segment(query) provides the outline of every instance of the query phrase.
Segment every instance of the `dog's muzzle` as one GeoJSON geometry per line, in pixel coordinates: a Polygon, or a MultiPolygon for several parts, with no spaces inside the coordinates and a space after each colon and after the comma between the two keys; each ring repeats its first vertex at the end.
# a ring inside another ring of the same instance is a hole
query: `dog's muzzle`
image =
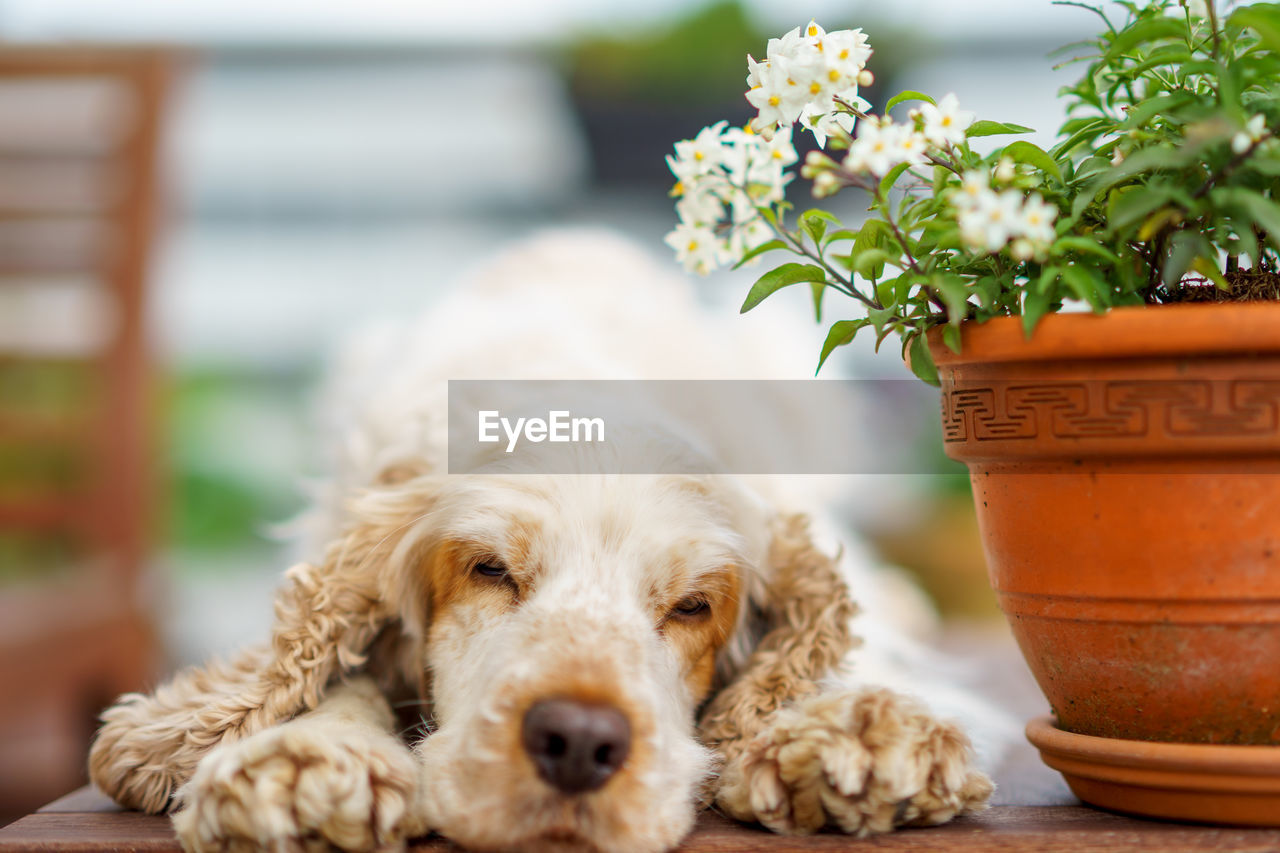
{"type": "Polygon", "coordinates": [[[577,794],[599,789],[621,768],[630,751],[631,731],[630,724],[622,712],[612,706],[587,704],[568,699],[550,699],[537,702],[524,715],[522,730],[523,745],[543,780],[565,794],[577,794]]]}

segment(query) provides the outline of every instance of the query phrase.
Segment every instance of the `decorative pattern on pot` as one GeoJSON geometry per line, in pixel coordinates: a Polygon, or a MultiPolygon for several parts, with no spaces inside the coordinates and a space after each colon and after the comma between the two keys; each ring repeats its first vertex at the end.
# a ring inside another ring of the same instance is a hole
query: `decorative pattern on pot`
{"type": "MultiPolygon", "coordinates": [[[[1152,437],[1193,440],[1222,437],[1253,437],[1280,447],[1280,380],[1203,380],[1141,381],[1125,380],[1038,384],[1004,383],[957,387],[950,382],[942,395],[944,440],[948,443],[1033,440],[1045,435],[1060,439],[1148,439],[1152,437]]],[[[1097,442],[1097,450],[1108,451],[1110,442],[1097,442]]]]}

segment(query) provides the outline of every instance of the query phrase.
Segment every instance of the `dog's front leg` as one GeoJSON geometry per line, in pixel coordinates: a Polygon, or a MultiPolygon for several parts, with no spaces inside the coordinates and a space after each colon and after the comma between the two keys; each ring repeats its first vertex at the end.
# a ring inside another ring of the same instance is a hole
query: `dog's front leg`
{"type": "Polygon", "coordinates": [[[220,744],[201,760],[191,781],[177,793],[182,807],[172,818],[182,847],[191,853],[232,850],[326,850],[332,846],[352,851],[401,849],[406,839],[425,832],[418,801],[419,769],[413,752],[395,736],[392,710],[372,680],[363,677],[333,688],[315,710],[237,742],[220,744]]]}
{"type": "Polygon", "coordinates": [[[738,820],[758,821],[775,831],[796,834],[814,832],[829,824],[859,835],[887,832],[900,825],[932,825],[946,822],[956,815],[982,810],[994,788],[989,778],[974,766],[969,740],[954,724],[939,721],[915,700],[882,688],[830,692],[802,699],[777,711],[760,732],[728,756],[716,802],[738,820]]]}

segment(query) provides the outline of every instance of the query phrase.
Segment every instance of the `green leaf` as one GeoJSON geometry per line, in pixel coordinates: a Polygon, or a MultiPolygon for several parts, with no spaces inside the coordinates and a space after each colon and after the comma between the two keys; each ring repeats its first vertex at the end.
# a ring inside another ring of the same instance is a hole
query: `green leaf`
{"type": "Polygon", "coordinates": [[[827,285],[826,281],[822,282],[810,282],[816,324],[822,322],[822,306],[823,298],[827,285]]]}
{"type": "Polygon", "coordinates": [[[943,327],[942,334],[943,343],[956,354],[961,354],[961,338],[959,325],[949,324],[943,327]]]}
{"type": "Polygon", "coordinates": [[[739,268],[751,260],[767,252],[775,250],[788,248],[787,244],[780,240],[776,239],[766,242],[747,251],[739,261],[732,267],[735,269],[739,268]]]}
{"type": "Polygon", "coordinates": [[[1024,303],[1021,318],[1024,337],[1029,340],[1031,339],[1035,328],[1039,321],[1049,310],[1054,301],[1052,296],[1048,293],[1033,292],[1027,293],[1024,303]]]}
{"type": "Polygon", "coordinates": [[[882,249],[868,249],[851,257],[851,270],[858,275],[873,281],[883,276],[884,267],[887,262],[894,262],[898,260],[898,256],[893,255],[882,249]]]}
{"type": "Polygon", "coordinates": [[[1039,147],[1027,141],[1019,140],[1011,143],[1003,148],[1003,154],[1009,157],[1014,161],[1028,164],[1055,178],[1061,183],[1063,179],[1061,169],[1051,156],[1039,147]]]}
{"type": "MultiPolygon", "coordinates": [[[[1194,95],[1184,90],[1179,90],[1171,93],[1162,93],[1158,96],[1150,98],[1138,104],[1127,111],[1123,125],[1129,128],[1138,128],[1143,126],[1154,117],[1171,113],[1175,111],[1185,104],[1194,100],[1194,95]]],[[[1182,69],[1187,70],[1185,64],[1182,69]]]]}
{"type": "Polygon", "coordinates": [[[1230,291],[1231,287],[1219,268],[1217,263],[1199,255],[1192,262],[1192,270],[1213,281],[1218,289],[1224,291],[1230,291]]]}
{"type": "Polygon", "coordinates": [[[825,271],[814,265],[807,265],[796,263],[787,263],[761,276],[751,288],[739,312],[746,313],[755,307],[772,294],[785,287],[802,282],[826,281],[825,271]]]}
{"type": "Polygon", "coordinates": [[[968,299],[969,295],[968,280],[962,276],[950,274],[934,274],[930,280],[930,285],[941,297],[947,308],[949,322],[957,324],[966,317],[968,309],[968,299]]]}
{"type": "Polygon", "coordinates": [[[1137,236],[1139,241],[1147,241],[1167,226],[1176,226],[1185,218],[1182,210],[1173,206],[1169,206],[1156,211],[1144,221],[1143,225],[1139,228],[1137,236]]]}
{"type": "Polygon", "coordinates": [[[1027,287],[1023,308],[1022,321],[1024,335],[1027,339],[1031,338],[1035,327],[1039,321],[1058,301],[1053,285],[1061,274],[1061,267],[1051,265],[1044,268],[1036,283],[1034,288],[1027,287]]]}
{"type": "Polygon", "coordinates": [[[1196,156],[1185,149],[1176,149],[1172,146],[1163,145],[1137,152],[1124,160],[1120,165],[1106,170],[1079,192],[1073,205],[1072,216],[1079,215],[1100,194],[1148,170],[1177,169],[1196,156]]]}
{"type": "Polygon", "coordinates": [[[1109,119],[1099,118],[1085,124],[1075,131],[1064,141],[1054,146],[1049,153],[1056,159],[1061,158],[1082,142],[1102,133],[1115,122],[1109,119]]]}
{"type": "Polygon", "coordinates": [[[1249,27],[1257,32],[1263,44],[1274,53],[1280,53],[1280,8],[1275,4],[1255,4],[1236,9],[1229,17],[1227,21],[1228,26],[1249,27]]]}
{"type": "Polygon", "coordinates": [[[799,225],[813,240],[815,244],[820,244],[828,223],[839,229],[841,221],[828,212],[816,208],[805,211],[799,218],[799,225]]]}
{"type": "Polygon", "coordinates": [[[983,120],[979,120],[970,125],[966,132],[966,138],[972,138],[1005,134],[1013,134],[1034,133],[1034,129],[1015,124],[983,120]]]}
{"type": "Polygon", "coordinates": [[[1210,254],[1211,249],[1205,237],[1201,234],[1183,230],[1174,234],[1171,240],[1170,248],[1162,269],[1162,283],[1170,287],[1180,282],[1191,266],[1197,256],[1210,254]]]}
{"type": "Polygon", "coordinates": [[[1112,233],[1118,233],[1141,220],[1145,220],[1149,215],[1172,200],[1175,194],[1169,187],[1149,184],[1145,186],[1137,186],[1112,193],[1109,198],[1107,218],[1112,233]]]}
{"type": "Polygon", "coordinates": [[[1158,15],[1137,22],[1121,31],[1111,40],[1103,60],[1104,64],[1108,64],[1138,46],[1147,46],[1152,42],[1166,38],[1180,38],[1186,34],[1186,20],[1158,15]]]}
{"type": "Polygon", "coordinates": [[[881,180],[879,186],[879,199],[887,199],[888,192],[893,186],[901,175],[907,171],[911,166],[910,162],[905,162],[897,165],[890,170],[881,180]]]}
{"type": "Polygon", "coordinates": [[[1214,204],[1238,210],[1267,232],[1273,245],[1280,250],[1280,206],[1255,192],[1241,187],[1226,187],[1214,189],[1209,195],[1214,204]]]}
{"type": "Polygon", "coordinates": [[[1060,250],[1066,249],[1093,255],[1106,260],[1114,264],[1120,264],[1120,258],[1109,249],[1089,238],[1080,236],[1066,236],[1058,239],[1053,243],[1054,254],[1060,254],[1060,250]]]}
{"type": "Polygon", "coordinates": [[[911,339],[908,349],[910,354],[908,359],[912,372],[919,378],[930,385],[939,386],[937,370],[931,354],[928,349],[926,339],[923,333],[917,332],[911,339]]]}
{"type": "Polygon", "coordinates": [[[888,330],[890,321],[894,318],[894,309],[886,307],[881,309],[867,308],[867,318],[878,334],[883,331],[888,330]]]}
{"type": "Polygon", "coordinates": [[[826,238],[825,245],[830,245],[833,243],[844,240],[856,240],[861,232],[856,230],[846,229],[840,229],[829,234],[826,238]]]}
{"type": "Polygon", "coordinates": [[[1161,46],[1152,51],[1146,59],[1134,65],[1125,68],[1117,77],[1129,80],[1137,79],[1145,72],[1153,68],[1164,66],[1182,67],[1182,64],[1190,60],[1191,56],[1184,43],[1175,43],[1161,46]]]}
{"type": "Polygon", "coordinates": [[[926,94],[912,90],[904,90],[891,98],[886,104],[884,108],[884,113],[888,113],[892,108],[900,103],[911,100],[924,101],[934,106],[936,103],[933,98],[926,94]]]}
{"type": "Polygon", "coordinates": [[[831,326],[823,344],[818,365],[815,373],[820,371],[825,362],[834,350],[851,342],[855,337],[858,331],[869,324],[870,320],[862,318],[855,320],[848,320],[838,321],[831,326]]]}
{"type": "Polygon", "coordinates": [[[1091,269],[1075,264],[1071,264],[1061,269],[1061,277],[1063,282],[1072,293],[1079,299],[1088,302],[1095,311],[1102,311],[1106,306],[1107,301],[1103,292],[1103,284],[1091,269]]]}

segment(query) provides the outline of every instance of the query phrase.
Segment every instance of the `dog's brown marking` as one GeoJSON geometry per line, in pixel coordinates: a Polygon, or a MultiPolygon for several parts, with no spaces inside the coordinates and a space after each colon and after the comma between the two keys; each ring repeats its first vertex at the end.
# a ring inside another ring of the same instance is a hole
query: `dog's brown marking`
{"type": "MultiPolygon", "coordinates": [[[[689,580],[670,586],[660,598],[659,628],[680,656],[685,683],[697,704],[709,694],[714,676],[716,656],[727,642],[737,623],[740,582],[737,566],[727,566],[714,572],[703,574],[693,585],[697,594],[705,598],[708,606],[704,612],[689,617],[672,611],[677,603],[690,593],[689,580]]],[[[684,574],[672,573],[672,578],[689,577],[685,567],[684,574]]]]}

